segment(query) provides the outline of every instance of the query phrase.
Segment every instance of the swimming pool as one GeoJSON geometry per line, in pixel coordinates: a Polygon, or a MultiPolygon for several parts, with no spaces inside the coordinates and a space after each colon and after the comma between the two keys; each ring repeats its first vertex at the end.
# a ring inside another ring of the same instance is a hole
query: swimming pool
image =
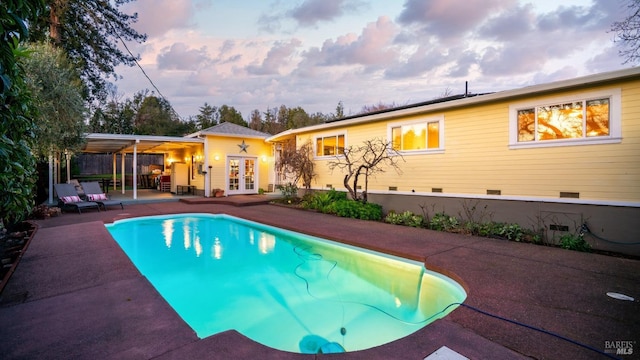
{"type": "Polygon", "coordinates": [[[425,269],[422,263],[358,248],[221,214],[182,214],[120,220],[105,226],[134,264],[200,338],[233,329],[264,345],[281,350],[302,353],[356,351],[380,345],[406,336],[453,311],[467,296],[461,285],[444,275],[425,269]]]}

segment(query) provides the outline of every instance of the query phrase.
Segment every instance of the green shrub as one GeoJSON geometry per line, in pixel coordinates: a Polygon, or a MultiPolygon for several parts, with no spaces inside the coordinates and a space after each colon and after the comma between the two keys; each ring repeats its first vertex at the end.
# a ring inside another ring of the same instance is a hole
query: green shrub
{"type": "Polygon", "coordinates": [[[400,225],[404,225],[414,227],[424,227],[425,221],[424,216],[415,214],[410,211],[406,211],[401,214],[398,214],[394,212],[390,212],[385,218],[385,222],[400,225]]]}
{"type": "Polygon", "coordinates": [[[357,201],[344,199],[346,200],[339,200],[332,203],[326,207],[325,212],[337,215],[343,217],[355,218],[365,220],[378,220],[382,219],[382,208],[380,205],[372,203],[364,203],[357,201]]]}
{"type": "Polygon", "coordinates": [[[298,189],[297,185],[292,183],[289,183],[285,185],[278,185],[278,187],[277,187],[281,192],[285,199],[292,199],[297,197],[298,189]]]}
{"type": "Polygon", "coordinates": [[[512,224],[499,224],[501,225],[498,229],[497,235],[513,241],[521,241],[524,235],[523,229],[521,228],[519,224],[514,223],[512,224]]]}
{"type": "Polygon", "coordinates": [[[346,200],[347,198],[346,193],[337,191],[333,189],[327,192],[315,192],[308,194],[304,196],[302,204],[304,208],[317,210],[323,212],[327,212],[326,209],[331,203],[341,200],[346,200]]]}
{"type": "Polygon", "coordinates": [[[332,199],[330,194],[325,192],[318,192],[313,194],[303,199],[303,207],[309,209],[313,209],[318,210],[324,212],[324,209],[332,203],[333,203],[333,199],[332,199]]]}
{"type": "Polygon", "coordinates": [[[391,224],[400,225],[404,225],[404,219],[402,215],[403,214],[399,214],[392,211],[388,213],[384,220],[386,222],[391,224]]]}
{"type": "Polygon", "coordinates": [[[560,237],[560,248],[584,252],[590,252],[591,248],[588,242],[585,241],[582,235],[569,234],[565,234],[560,237]]]}
{"type": "Polygon", "coordinates": [[[431,219],[429,223],[429,228],[433,230],[442,231],[449,231],[459,227],[459,223],[457,217],[450,216],[442,212],[443,213],[436,213],[431,219]]]}

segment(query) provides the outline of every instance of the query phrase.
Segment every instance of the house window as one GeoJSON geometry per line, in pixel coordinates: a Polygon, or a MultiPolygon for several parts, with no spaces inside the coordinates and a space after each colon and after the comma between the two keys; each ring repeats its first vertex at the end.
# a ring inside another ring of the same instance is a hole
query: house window
{"type": "Polygon", "coordinates": [[[544,103],[532,103],[510,106],[511,125],[510,144],[517,147],[567,145],[574,145],[584,143],[620,141],[620,90],[586,94],[581,98],[561,98],[544,103]]]}
{"type": "Polygon", "coordinates": [[[345,146],[345,136],[341,134],[342,135],[336,135],[320,137],[316,138],[316,156],[330,156],[343,155],[345,146]]]}
{"type": "Polygon", "coordinates": [[[433,118],[430,119],[407,123],[400,123],[390,124],[389,129],[391,141],[391,145],[393,149],[401,152],[414,153],[419,153],[442,149],[443,136],[442,129],[443,118],[433,118]]]}

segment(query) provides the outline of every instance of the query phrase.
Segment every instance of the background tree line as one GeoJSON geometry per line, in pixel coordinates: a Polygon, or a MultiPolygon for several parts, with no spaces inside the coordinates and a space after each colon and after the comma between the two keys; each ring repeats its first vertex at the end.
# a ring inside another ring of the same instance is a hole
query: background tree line
{"type": "MultiPolygon", "coordinates": [[[[324,114],[320,112],[310,114],[300,106],[291,108],[284,105],[277,107],[269,108],[262,112],[257,109],[253,110],[246,120],[240,112],[232,106],[227,105],[215,106],[206,102],[198,109],[200,113],[181,119],[167,100],[146,89],[135,94],[132,99],[128,98],[123,100],[116,93],[114,88],[108,100],[101,103],[93,109],[87,127],[87,132],[126,134],[180,136],[206,129],[224,122],[229,122],[270,134],[275,134],[289,129],[296,128],[322,123],[339,117],[335,114],[324,114]]],[[[341,112],[337,112],[340,118],[344,116],[341,112]]],[[[337,109],[342,109],[340,104],[337,109]]]]}

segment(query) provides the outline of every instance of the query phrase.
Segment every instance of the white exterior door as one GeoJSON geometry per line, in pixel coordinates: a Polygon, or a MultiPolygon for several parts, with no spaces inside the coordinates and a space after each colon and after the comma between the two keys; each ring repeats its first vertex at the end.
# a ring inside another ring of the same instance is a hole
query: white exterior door
{"type": "Polygon", "coordinates": [[[228,157],[227,172],[228,185],[227,192],[229,195],[238,194],[253,194],[257,193],[257,159],[253,157],[228,157]]]}

